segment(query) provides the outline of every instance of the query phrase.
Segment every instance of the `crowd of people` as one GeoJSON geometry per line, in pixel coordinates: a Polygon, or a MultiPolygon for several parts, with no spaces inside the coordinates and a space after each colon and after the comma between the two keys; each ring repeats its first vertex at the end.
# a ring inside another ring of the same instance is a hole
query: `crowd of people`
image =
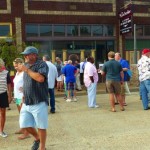
{"type": "MultiPolygon", "coordinates": [[[[54,114],[56,110],[55,105],[55,85],[57,90],[64,93],[64,98],[66,102],[77,102],[76,92],[83,90],[83,86],[87,87],[86,88],[87,94],[87,104],[89,108],[99,108],[99,106],[96,102],[96,95],[98,79],[98,73],[101,73],[102,76],[106,76],[106,89],[109,96],[111,111],[116,112],[115,106],[119,104],[121,112],[125,110],[124,106],[128,106],[125,100],[125,92],[130,93],[127,82],[128,80],[128,72],[130,69],[129,63],[124,59],[122,58],[120,53],[111,51],[108,54],[108,61],[104,63],[102,69],[97,69],[94,63],[95,62],[94,58],[90,56],[85,60],[84,58],[80,63],[78,59],[74,62],[71,60],[65,60],[63,63],[60,58],[56,56],[56,61],[53,65],[49,56],[45,54],[40,60],[38,54],[38,49],[32,46],[28,46],[22,53],[24,60],[21,58],[17,58],[13,61],[13,65],[16,71],[15,77],[13,81],[14,85],[14,91],[11,90],[11,82],[10,78],[9,73],[5,67],[4,61],[0,59],[0,126],[0,137],[7,137],[7,135],[4,131],[4,127],[6,118],[6,108],[9,107],[9,103],[12,101],[12,97],[14,98],[19,114],[19,118],[20,130],[14,133],[22,135],[17,138],[20,140],[31,137],[31,134],[34,138],[34,142],[31,149],[34,150],[45,150],[46,136],[47,138],[46,131],[48,127],[48,106],[50,103],[50,113],[54,114]]],[[[142,52],[142,56],[138,63],[139,76],[140,84],[140,88],[144,110],[148,110],[149,108],[148,104],[149,84],[150,72],[149,74],[150,68],[149,62],[150,50],[145,48],[142,52]]]]}

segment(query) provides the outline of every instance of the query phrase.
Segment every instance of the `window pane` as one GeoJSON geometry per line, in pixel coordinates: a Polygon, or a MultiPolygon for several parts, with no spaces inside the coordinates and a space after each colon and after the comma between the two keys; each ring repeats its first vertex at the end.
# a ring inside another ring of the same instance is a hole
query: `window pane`
{"type": "Polygon", "coordinates": [[[144,35],[146,36],[150,36],[150,26],[145,26],[145,31],[144,35]]]}
{"type": "Polygon", "coordinates": [[[8,25],[0,25],[0,36],[8,36],[10,33],[10,26],[8,25]]]}
{"type": "Polygon", "coordinates": [[[138,36],[143,36],[143,26],[137,25],[136,30],[137,37],[138,36]]]}
{"type": "Polygon", "coordinates": [[[105,25],[104,24],[103,29],[104,36],[113,36],[113,35],[114,31],[113,33],[114,26],[112,25],[105,25]]]}
{"type": "Polygon", "coordinates": [[[80,28],[80,36],[91,36],[91,26],[87,25],[81,25],[80,28]]]}
{"type": "Polygon", "coordinates": [[[65,26],[63,25],[55,25],[54,28],[54,36],[65,36],[65,26]]]}
{"type": "Polygon", "coordinates": [[[52,36],[52,26],[50,25],[40,25],[40,36],[52,36]]]}
{"type": "Polygon", "coordinates": [[[102,36],[103,34],[103,26],[101,25],[93,25],[92,28],[92,32],[93,36],[102,36]]]}
{"type": "Polygon", "coordinates": [[[38,25],[26,25],[26,36],[29,37],[34,37],[38,36],[38,25]]]}
{"type": "Polygon", "coordinates": [[[68,25],[67,28],[67,36],[78,36],[78,26],[76,25],[68,25]]]}

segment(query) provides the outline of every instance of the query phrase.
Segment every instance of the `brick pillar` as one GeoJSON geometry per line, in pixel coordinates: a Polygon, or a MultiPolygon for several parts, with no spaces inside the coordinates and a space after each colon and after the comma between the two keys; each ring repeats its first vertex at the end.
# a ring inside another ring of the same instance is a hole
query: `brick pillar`
{"type": "Polygon", "coordinates": [[[21,18],[15,18],[16,34],[16,43],[18,47],[18,49],[21,53],[22,49],[22,27],[21,29],[22,23],[21,18]]]}

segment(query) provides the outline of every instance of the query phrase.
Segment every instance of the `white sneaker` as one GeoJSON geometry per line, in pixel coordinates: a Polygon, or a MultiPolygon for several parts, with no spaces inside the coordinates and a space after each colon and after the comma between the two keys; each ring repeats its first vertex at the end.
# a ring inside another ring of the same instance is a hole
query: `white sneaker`
{"type": "Polygon", "coordinates": [[[1,137],[6,138],[7,136],[7,134],[3,132],[1,132],[0,135],[1,137]]]}
{"type": "Polygon", "coordinates": [[[96,104],[94,107],[95,108],[99,108],[99,105],[96,104]]]}
{"type": "Polygon", "coordinates": [[[99,108],[99,105],[95,104],[97,105],[90,107],[91,108],[99,108]]]}
{"type": "Polygon", "coordinates": [[[75,96],[73,99],[74,102],[77,102],[77,98],[75,96]]]}
{"type": "Polygon", "coordinates": [[[72,100],[71,99],[67,99],[66,102],[71,102],[72,100]]]}

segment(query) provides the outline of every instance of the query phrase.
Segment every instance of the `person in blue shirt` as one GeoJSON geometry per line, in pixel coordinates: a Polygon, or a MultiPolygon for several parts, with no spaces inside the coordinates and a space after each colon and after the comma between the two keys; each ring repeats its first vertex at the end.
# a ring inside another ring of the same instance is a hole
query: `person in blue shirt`
{"type": "Polygon", "coordinates": [[[117,52],[116,54],[115,52],[115,60],[119,62],[121,65],[123,69],[124,77],[124,85],[123,83],[121,93],[124,106],[127,106],[125,99],[125,93],[131,94],[130,93],[130,91],[127,83],[128,79],[128,73],[126,72],[130,69],[129,66],[129,62],[128,64],[127,60],[121,58],[121,54],[117,52]]]}
{"type": "Polygon", "coordinates": [[[76,83],[75,74],[77,73],[77,69],[76,67],[72,65],[72,61],[70,60],[68,60],[68,64],[67,65],[63,67],[62,72],[65,77],[66,86],[67,94],[67,98],[66,102],[71,102],[73,100],[74,101],[77,101],[76,97],[76,93],[75,91],[76,87],[76,83]],[[72,99],[71,98],[71,92],[69,91],[72,91],[73,97],[73,99],[72,99]]]}

